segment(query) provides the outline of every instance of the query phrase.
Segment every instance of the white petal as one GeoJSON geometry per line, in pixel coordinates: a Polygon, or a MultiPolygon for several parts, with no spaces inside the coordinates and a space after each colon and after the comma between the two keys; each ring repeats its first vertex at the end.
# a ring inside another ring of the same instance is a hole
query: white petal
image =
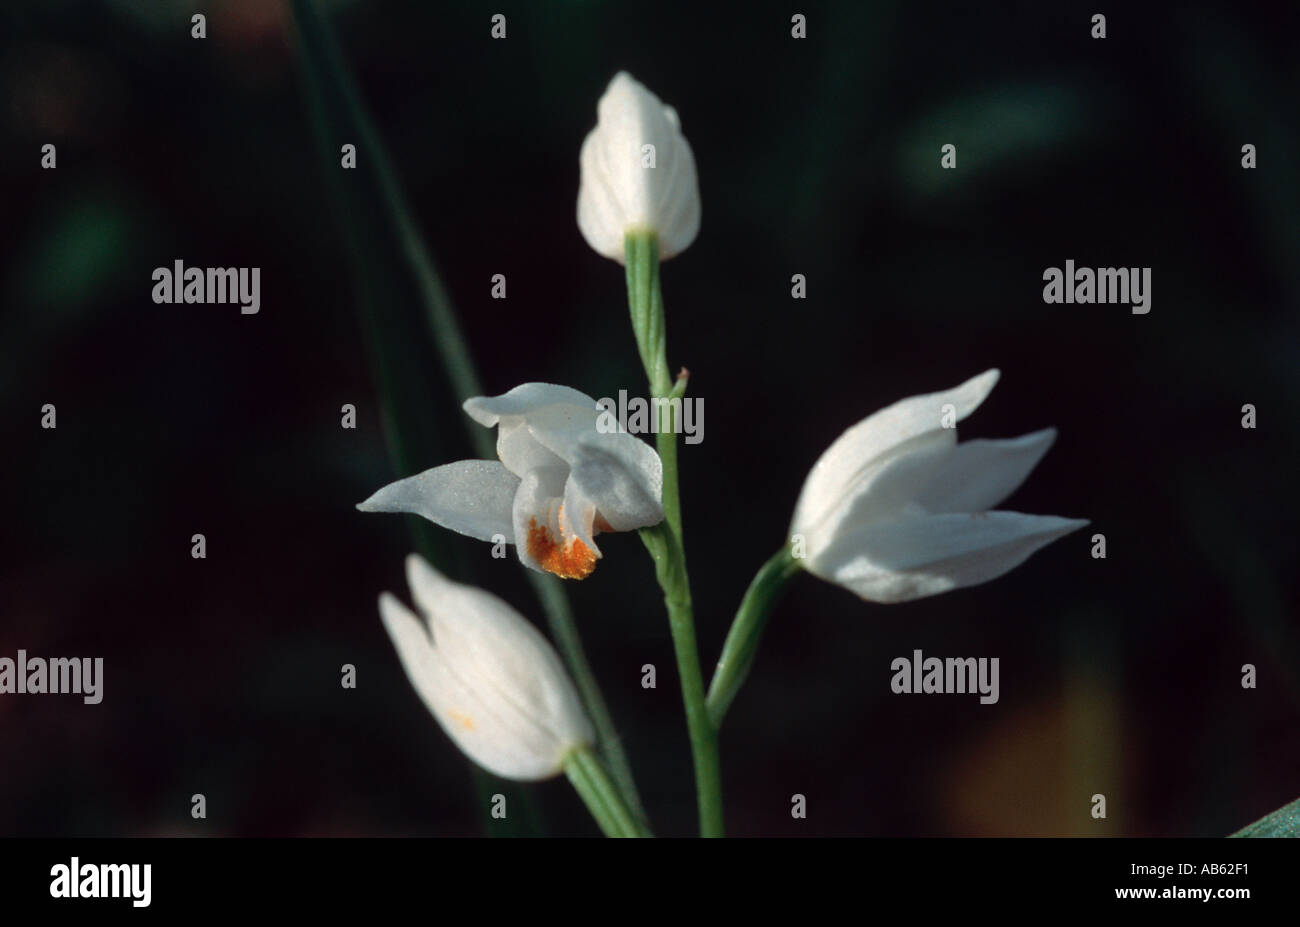
{"type": "Polygon", "coordinates": [[[982,512],[1000,504],[1020,485],[1041,459],[1056,438],[1055,429],[1046,429],[1014,439],[973,441],[890,456],[870,479],[867,490],[858,495],[844,517],[838,520],[834,530],[842,533],[876,520],[890,519],[905,515],[982,512]]]}
{"type": "Polygon", "coordinates": [[[438,571],[420,556],[411,553],[405,560],[407,581],[416,606],[429,620],[430,635],[434,645],[447,656],[449,652],[443,635],[454,632],[463,637],[483,633],[493,636],[501,636],[501,630],[517,619],[522,620],[516,611],[501,599],[477,587],[452,581],[438,571]]]}
{"type": "Polygon", "coordinates": [[[581,234],[592,249],[603,256],[625,264],[624,237],[626,228],[624,211],[602,166],[597,164],[597,148],[600,139],[594,128],[585,138],[580,151],[580,187],[577,205],[577,221],[581,234]]]}
{"type": "Polygon", "coordinates": [[[451,581],[417,555],[409,555],[406,562],[408,581],[417,606],[428,616],[434,647],[447,666],[467,678],[486,680],[534,724],[559,734],[569,726],[570,709],[579,704],[575,693],[572,703],[553,698],[557,679],[568,682],[560,659],[540,632],[505,601],[480,588],[451,581]]]}
{"type": "Polygon", "coordinates": [[[385,616],[385,625],[394,641],[409,680],[440,726],[464,753],[484,768],[507,778],[529,780],[546,778],[557,773],[565,749],[550,732],[529,722],[505,704],[485,685],[474,685],[450,670],[437,652],[426,643],[423,650],[409,653],[412,619],[398,623],[391,616],[391,604],[385,616]]]}
{"type": "Polygon", "coordinates": [[[955,422],[962,420],[977,408],[996,384],[1000,372],[993,368],[953,389],[904,399],[871,415],[846,431],[821,455],[808,476],[795,509],[791,532],[807,534],[858,491],[860,480],[887,455],[910,449],[906,443],[930,431],[940,431],[940,440],[955,444],[955,428],[942,429],[944,405],[952,404],[955,422]]]}
{"type": "Polygon", "coordinates": [[[581,438],[571,462],[566,498],[571,494],[576,499],[593,503],[600,515],[614,531],[628,531],[657,524],[665,518],[662,506],[662,463],[657,453],[643,442],[631,435],[618,433],[588,433],[581,438]]]}
{"type": "Polygon", "coordinates": [[[433,701],[433,688],[436,684],[437,669],[434,665],[433,648],[427,627],[423,622],[394,596],[386,592],[379,597],[379,608],[382,621],[397,651],[400,660],[414,688],[428,704],[433,701]]]}
{"type": "Polygon", "coordinates": [[[499,396],[493,397],[474,397],[464,402],[463,409],[476,421],[487,427],[495,426],[501,417],[525,415],[537,409],[553,405],[572,405],[591,409],[593,424],[598,411],[595,400],[578,390],[554,384],[532,382],[520,385],[499,396]]]}
{"type": "MultiPolygon", "coordinates": [[[[470,757],[496,774],[517,779],[543,779],[559,773],[565,752],[574,746],[591,742],[594,736],[577,694],[553,648],[537,630],[505,602],[478,588],[451,582],[415,555],[407,560],[408,579],[418,605],[427,614],[433,633],[431,652],[414,664],[428,677],[423,684],[411,678],[444,729],[470,757]]],[[[384,617],[400,652],[413,646],[410,613],[405,624],[390,620],[392,603],[384,617]]]]}
{"type": "Polygon", "coordinates": [[[436,467],[385,486],[357,506],[359,510],[369,512],[400,512],[420,515],[442,526],[477,539],[491,541],[494,535],[504,535],[509,543],[515,542],[511,514],[519,480],[498,461],[467,460],[436,467]]]}
{"type": "MultiPolygon", "coordinates": [[[[540,572],[547,572],[546,565],[557,566],[550,558],[556,556],[555,549],[563,546],[564,540],[558,512],[564,501],[565,483],[569,473],[566,467],[540,468],[525,473],[513,501],[513,522],[515,535],[518,540],[517,551],[521,564],[540,572]]],[[[594,555],[599,558],[599,551],[593,548],[594,555]]]]}
{"type": "MultiPolygon", "coordinates": [[[[659,234],[659,258],[666,261],[687,249],[698,235],[701,217],[701,202],[698,191],[698,181],[693,153],[684,136],[677,135],[673,159],[668,167],[671,172],[658,201],[652,225],[659,234]]],[[[668,110],[676,124],[676,113],[668,110]]]]}
{"type": "Polygon", "coordinates": [[[496,775],[515,780],[536,781],[552,777],[562,770],[564,756],[569,748],[549,730],[534,723],[511,704],[485,678],[464,676],[443,663],[443,683],[434,693],[434,700],[425,702],[443,729],[462,751],[478,764],[496,775]]]}
{"type": "Polygon", "coordinates": [[[579,229],[592,248],[602,255],[622,262],[624,233],[633,228],[646,228],[658,231],[661,258],[668,259],[688,247],[698,232],[700,214],[698,184],[693,154],[682,132],[676,112],[662,103],[659,98],[625,72],[617,74],[597,104],[598,124],[585,138],[580,154],[580,184],[577,212],[579,229]],[[655,146],[655,167],[643,167],[642,148],[647,144],[655,146]]]}
{"type": "Polygon", "coordinates": [[[526,416],[502,416],[498,423],[497,453],[501,461],[510,472],[520,477],[535,469],[565,467],[566,463],[537,440],[528,427],[526,416]]]}
{"type": "Polygon", "coordinates": [[[474,397],[464,403],[463,408],[476,421],[487,427],[498,426],[497,454],[510,471],[520,477],[532,469],[557,466],[562,461],[536,439],[527,427],[527,419],[543,410],[566,409],[568,413],[550,412],[552,418],[565,414],[572,420],[572,427],[579,429],[594,429],[599,412],[594,399],[575,389],[547,383],[526,383],[498,397],[474,397]]]}
{"type": "Polygon", "coordinates": [[[1018,488],[1037,465],[1055,441],[1056,429],[1048,428],[1013,439],[979,439],[960,443],[942,459],[940,466],[915,490],[914,503],[928,513],[980,512],[1000,504],[1018,488]]]}
{"type": "Polygon", "coordinates": [[[426,626],[392,595],[385,593],[380,597],[381,618],[393,642],[404,670],[413,687],[439,724],[460,749],[485,768],[504,777],[531,780],[555,775],[556,757],[562,755],[562,747],[550,731],[525,721],[507,706],[485,704],[481,694],[487,687],[473,687],[450,670],[430,640],[426,626]]]}
{"type": "Polygon", "coordinates": [[[907,601],[989,581],[1013,569],[1046,544],[1084,525],[1088,521],[997,511],[971,514],[938,514],[871,523],[839,536],[829,547],[808,559],[808,568],[816,575],[843,586],[867,600],[886,603],[907,601]]]}
{"type": "Polygon", "coordinates": [[[893,494],[888,492],[877,494],[877,483],[899,460],[936,459],[956,448],[956,430],[939,428],[913,436],[876,457],[854,474],[837,499],[814,521],[806,516],[807,510],[798,505],[790,533],[803,535],[809,556],[814,556],[843,533],[868,521],[883,511],[893,514],[902,509],[904,500],[895,501],[893,494]]]}
{"type": "Polygon", "coordinates": [[[594,539],[596,519],[598,515],[597,504],[584,492],[581,483],[569,478],[565,485],[564,502],[558,513],[560,535],[565,538],[574,537],[600,557],[601,553],[594,539]]]}
{"type": "Polygon", "coordinates": [[[593,404],[590,408],[569,404],[554,404],[531,411],[524,419],[532,438],[570,467],[577,456],[580,443],[588,437],[627,439],[630,435],[616,432],[604,433],[598,431],[596,425],[600,412],[593,404]]]}

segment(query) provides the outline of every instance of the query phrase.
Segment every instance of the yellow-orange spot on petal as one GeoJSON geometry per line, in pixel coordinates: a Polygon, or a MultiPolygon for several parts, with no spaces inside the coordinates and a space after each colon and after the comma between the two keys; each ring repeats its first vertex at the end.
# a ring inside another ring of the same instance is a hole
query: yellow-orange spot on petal
{"type": "Polygon", "coordinates": [[[565,579],[584,579],[594,570],[597,557],[593,551],[579,539],[574,538],[565,543],[557,543],[547,527],[538,525],[536,519],[530,519],[527,543],[528,552],[544,570],[565,579]]]}
{"type": "Polygon", "coordinates": [[[449,719],[464,730],[469,731],[475,730],[476,724],[473,718],[468,715],[453,709],[448,709],[446,713],[449,719]]]}

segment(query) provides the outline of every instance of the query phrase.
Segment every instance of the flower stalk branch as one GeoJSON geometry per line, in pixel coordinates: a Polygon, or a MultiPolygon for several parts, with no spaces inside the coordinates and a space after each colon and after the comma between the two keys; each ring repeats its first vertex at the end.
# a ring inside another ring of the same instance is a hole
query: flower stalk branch
{"type": "Polygon", "coordinates": [[[792,554],[788,543],[761,567],[751,582],[739,606],[713,674],[707,697],[707,706],[711,722],[715,729],[720,729],[726,713],[753,666],[758,647],[771,614],[790,580],[802,570],[802,564],[792,554]]]}

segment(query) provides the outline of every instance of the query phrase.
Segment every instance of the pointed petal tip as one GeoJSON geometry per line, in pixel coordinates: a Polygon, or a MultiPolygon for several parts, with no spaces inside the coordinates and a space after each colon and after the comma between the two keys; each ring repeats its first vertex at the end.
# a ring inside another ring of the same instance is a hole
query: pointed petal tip
{"type": "Polygon", "coordinates": [[[399,480],[392,483],[387,484],[374,492],[355,506],[356,510],[369,513],[395,513],[407,510],[393,506],[391,489],[404,481],[399,480]]]}
{"type": "Polygon", "coordinates": [[[970,517],[977,518],[987,515],[1008,515],[1037,522],[1039,527],[1038,534],[1051,534],[1058,537],[1076,530],[1090,523],[1089,520],[1052,515],[1035,515],[1000,509],[994,509],[987,512],[973,513],[970,517]]]}
{"type": "Polygon", "coordinates": [[[417,553],[409,553],[404,561],[405,570],[409,586],[414,594],[418,595],[417,590],[430,584],[438,584],[445,581],[445,577],[434,568],[430,563],[417,553]]]}
{"type": "Polygon", "coordinates": [[[985,397],[990,393],[1000,380],[1001,373],[999,368],[991,368],[967,380],[963,387],[971,387],[975,389],[985,397]]]}
{"type": "Polygon", "coordinates": [[[390,637],[396,644],[399,640],[403,625],[420,624],[420,622],[402,602],[392,593],[385,591],[378,596],[378,606],[382,623],[390,637]]]}
{"type": "MultiPolygon", "coordinates": [[[[1060,539],[1090,524],[1089,519],[1082,519],[1048,515],[1046,516],[1024,516],[1037,519],[1042,527],[1037,533],[1042,537],[1051,538],[1048,542],[1060,539]]],[[[995,510],[1000,512],[1006,510],[995,510]]]]}
{"type": "Polygon", "coordinates": [[[1041,451],[1039,457],[1044,456],[1055,442],[1059,434],[1058,429],[1052,425],[1023,435],[1015,439],[1008,439],[1023,445],[1036,446],[1041,445],[1041,451]]]}

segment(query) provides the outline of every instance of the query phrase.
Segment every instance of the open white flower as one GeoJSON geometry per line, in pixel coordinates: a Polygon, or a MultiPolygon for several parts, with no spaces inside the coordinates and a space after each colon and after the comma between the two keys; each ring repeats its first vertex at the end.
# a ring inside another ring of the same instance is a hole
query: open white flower
{"type": "Polygon", "coordinates": [[[580,154],[580,185],[577,208],[578,226],[589,245],[602,256],[624,262],[624,236],[629,231],[652,230],[658,234],[660,259],[668,259],[686,249],[695,239],[700,223],[700,200],[693,152],[681,132],[677,113],[626,72],[618,72],[597,104],[598,122],[583,143],[580,154]]]}
{"type": "Polygon", "coordinates": [[[406,561],[408,584],[423,621],[391,594],[383,593],[379,600],[380,614],[410,682],[441,726],[463,752],[487,770],[505,778],[533,781],[552,777],[562,770],[566,756],[573,748],[591,744],[595,738],[576,691],[553,648],[533,626],[506,603],[483,590],[451,581],[413,554],[406,561]]]}
{"type": "Polygon", "coordinates": [[[519,559],[528,567],[566,578],[586,578],[602,554],[592,537],[602,531],[628,531],[656,524],[662,520],[662,463],[654,450],[631,434],[599,431],[596,424],[600,411],[594,399],[575,389],[544,383],[526,383],[498,397],[474,397],[462,406],[475,421],[487,427],[498,426],[498,461],[470,460],[439,466],[388,485],[357,506],[361,511],[414,513],[462,534],[492,542],[502,539],[517,546],[519,559]]]}
{"type": "Polygon", "coordinates": [[[1054,428],[1007,440],[977,440],[957,444],[956,427],[943,427],[946,412],[951,423],[966,417],[987,397],[998,379],[998,370],[990,370],[951,390],[904,399],[874,414],[849,429],[824,452],[808,476],[795,509],[790,536],[802,536],[807,569],[815,575],[845,587],[867,600],[888,603],[906,601],[988,581],[1014,569],[1042,546],[1088,523],[1082,520],[991,510],[1019,486],[1054,442],[1054,428]]]}

